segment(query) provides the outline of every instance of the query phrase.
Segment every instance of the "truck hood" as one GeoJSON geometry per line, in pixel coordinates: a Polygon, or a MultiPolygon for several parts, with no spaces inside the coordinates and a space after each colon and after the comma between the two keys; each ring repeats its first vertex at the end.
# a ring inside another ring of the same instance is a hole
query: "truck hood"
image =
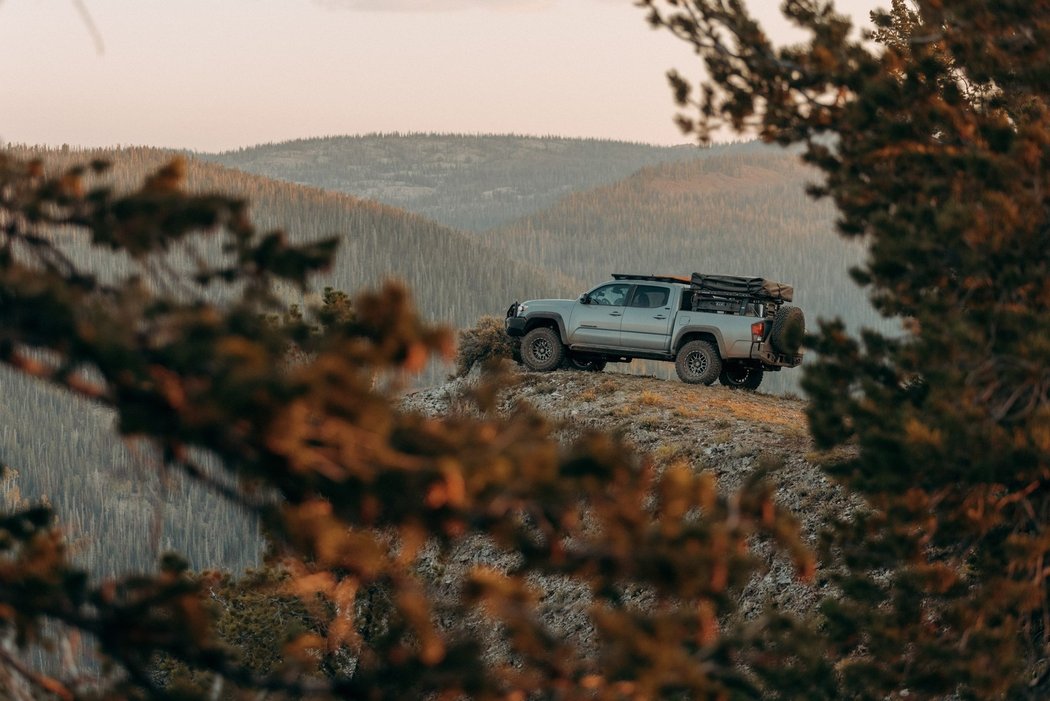
{"type": "Polygon", "coordinates": [[[576,302],[575,300],[553,299],[540,299],[538,300],[528,300],[522,303],[526,308],[526,315],[530,316],[538,312],[548,312],[565,313],[572,309],[576,302]]]}

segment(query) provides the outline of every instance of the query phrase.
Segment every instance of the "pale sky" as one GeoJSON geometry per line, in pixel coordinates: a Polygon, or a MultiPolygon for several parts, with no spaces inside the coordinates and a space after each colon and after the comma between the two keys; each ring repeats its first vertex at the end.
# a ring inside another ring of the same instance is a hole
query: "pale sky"
{"type": "MultiPolygon", "coordinates": [[[[307,137],[384,132],[514,133],[605,138],[663,144],[685,142],[672,120],[675,110],[665,76],[668,68],[699,76],[699,62],[686,46],[663,31],[651,31],[633,0],[82,0],[102,43],[79,12],[77,0],[0,0],[0,142],[84,146],[147,145],[211,151],[307,137]]],[[[777,12],[781,0],[751,0],[750,4],[776,41],[797,41],[777,12]]],[[[866,23],[868,10],[889,0],[840,0],[835,4],[866,23]]]]}

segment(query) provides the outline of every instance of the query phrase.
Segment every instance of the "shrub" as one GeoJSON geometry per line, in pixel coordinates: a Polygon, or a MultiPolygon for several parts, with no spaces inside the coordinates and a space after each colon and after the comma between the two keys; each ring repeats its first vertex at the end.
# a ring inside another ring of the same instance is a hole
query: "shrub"
{"type": "Polygon", "coordinates": [[[503,319],[493,316],[482,316],[474,327],[459,332],[455,377],[464,377],[477,365],[483,365],[503,359],[512,359],[516,362],[521,363],[520,340],[506,334],[503,319]]]}

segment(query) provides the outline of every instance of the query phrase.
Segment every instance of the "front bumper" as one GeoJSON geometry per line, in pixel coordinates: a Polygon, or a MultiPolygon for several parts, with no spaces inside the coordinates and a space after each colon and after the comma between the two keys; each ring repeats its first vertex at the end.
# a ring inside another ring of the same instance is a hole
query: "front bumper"
{"type": "Polygon", "coordinates": [[[505,318],[505,329],[507,334],[513,337],[520,337],[525,335],[525,329],[527,320],[523,317],[513,316],[505,318]]]}

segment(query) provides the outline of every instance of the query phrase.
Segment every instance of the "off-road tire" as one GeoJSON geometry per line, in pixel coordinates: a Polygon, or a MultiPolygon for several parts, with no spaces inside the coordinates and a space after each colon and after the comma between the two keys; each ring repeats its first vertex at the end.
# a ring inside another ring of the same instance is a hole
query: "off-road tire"
{"type": "Polygon", "coordinates": [[[578,356],[568,352],[563,365],[568,369],[591,372],[600,372],[605,369],[607,362],[603,359],[592,356],[578,356]]]}
{"type": "Polygon", "coordinates": [[[557,332],[549,327],[537,327],[527,333],[522,340],[521,353],[523,362],[526,367],[535,371],[549,371],[557,369],[563,362],[565,355],[565,349],[557,332]]]}
{"type": "Polygon", "coordinates": [[[797,307],[789,306],[784,306],[777,311],[774,317],[770,334],[770,342],[774,350],[785,355],[794,355],[798,353],[804,339],[805,331],[805,323],[803,311],[797,307]]]}
{"type": "Polygon", "coordinates": [[[710,385],[719,377],[722,367],[722,362],[717,350],[711,343],[701,340],[694,340],[683,345],[676,354],[675,366],[678,376],[684,383],[710,385]]]}
{"type": "Polygon", "coordinates": [[[739,363],[725,363],[719,377],[720,384],[729,388],[753,391],[759,387],[763,378],[764,371],[760,368],[739,363]]]}

